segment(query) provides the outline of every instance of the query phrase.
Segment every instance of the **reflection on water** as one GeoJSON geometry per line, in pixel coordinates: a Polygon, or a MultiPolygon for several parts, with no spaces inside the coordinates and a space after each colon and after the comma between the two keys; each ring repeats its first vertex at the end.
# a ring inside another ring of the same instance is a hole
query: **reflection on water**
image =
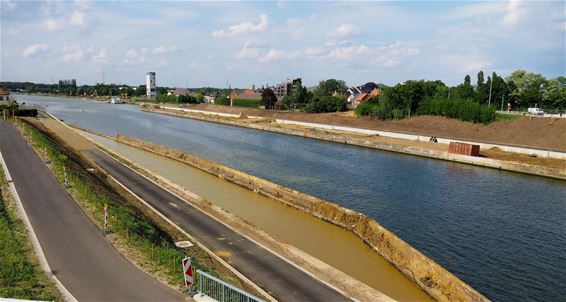
{"type": "Polygon", "coordinates": [[[566,295],[566,250],[566,220],[564,216],[566,208],[566,182],[368,149],[186,119],[142,112],[136,106],[103,104],[55,98],[18,96],[18,99],[45,105],[50,112],[67,121],[110,134],[120,133],[174,147],[227,165],[254,175],[367,214],[494,301],[534,300],[557,301],[566,295]]]}

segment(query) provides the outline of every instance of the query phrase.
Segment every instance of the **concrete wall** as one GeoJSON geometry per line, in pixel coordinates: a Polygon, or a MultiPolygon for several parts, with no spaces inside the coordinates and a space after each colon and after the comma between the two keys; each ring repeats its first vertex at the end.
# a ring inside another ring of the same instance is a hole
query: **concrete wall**
{"type": "Polygon", "coordinates": [[[120,142],[148,151],[175,159],[249,189],[282,202],[326,221],[350,230],[401,271],[408,278],[438,301],[489,301],[485,297],[452,274],[383,227],[376,221],[362,214],[314,197],[247,174],[211,161],[206,160],[178,150],[124,136],[118,135],[115,139],[120,142]]]}

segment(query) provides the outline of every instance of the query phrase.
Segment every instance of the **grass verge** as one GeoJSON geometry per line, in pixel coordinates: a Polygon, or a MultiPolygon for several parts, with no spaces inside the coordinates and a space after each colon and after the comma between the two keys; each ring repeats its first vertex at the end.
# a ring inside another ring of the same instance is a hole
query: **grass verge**
{"type": "MultiPolygon", "coordinates": [[[[104,190],[100,184],[95,184],[89,171],[79,163],[57,143],[37,129],[25,123],[20,126],[27,140],[32,140],[32,145],[40,156],[48,158],[49,166],[61,184],[65,185],[64,167],[67,167],[68,191],[94,223],[102,230],[104,225],[104,205],[107,204],[109,208],[109,219],[108,223],[112,233],[106,236],[128,259],[148,273],[174,288],[179,289],[183,287],[181,260],[187,255],[191,257],[194,269],[199,269],[222,279],[227,279],[219,275],[215,268],[212,258],[198,247],[193,247],[182,249],[175,246],[173,237],[155,225],[152,220],[134,206],[123,199],[117,194],[110,194],[104,190]]],[[[198,286],[196,281],[193,290],[198,286]]]]}
{"type": "Polygon", "coordinates": [[[32,244],[25,226],[23,222],[17,214],[17,208],[14,200],[10,192],[2,167],[0,167],[0,297],[33,300],[63,301],[63,299],[55,286],[42,270],[34,253],[32,244]]]}

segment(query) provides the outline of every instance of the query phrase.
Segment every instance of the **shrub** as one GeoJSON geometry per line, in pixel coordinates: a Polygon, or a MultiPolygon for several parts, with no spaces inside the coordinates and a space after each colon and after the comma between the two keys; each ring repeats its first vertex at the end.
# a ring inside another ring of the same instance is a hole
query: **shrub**
{"type": "Polygon", "coordinates": [[[214,104],[217,105],[231,106],[230,105],[230,99],[226,96],[219,96],[214,100],[214,104]]]}
{"type": "Polygon", "coordinates": [[[261,100],[245,99],[234,99],[232,104],[233,106],[242,107],[246,107],[257,108],[260,106],[261,102],[261,100]]]}
{"type": "Polygon", "coordinates": [[[306,112],[312,113],[333,112],[346,111],[346,98],[342,97],[334,96],[322,96],[320,97],[315,97],[309,102],[305,108],[306,112]]]}
{"type": "Polygon", "coordinates": [[[456,100],[436,99],[432,99],[424,102],[417,110],[417,114],[422,115],[433,115],[442,116],[459,119],[465,121],[470,121],[476,123],[480,122],[486,124],[495,120],[496,118],[495,108],[484,105],[481,105],[470,100],[456,100]]]}

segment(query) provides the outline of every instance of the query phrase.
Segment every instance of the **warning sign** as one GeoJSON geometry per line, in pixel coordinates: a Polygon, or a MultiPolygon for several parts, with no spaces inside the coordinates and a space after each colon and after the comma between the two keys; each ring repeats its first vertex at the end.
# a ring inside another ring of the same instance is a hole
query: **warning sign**
{"type": "Polygon", "coordinates": [[[182,261],[183,270],[184,274],[185,286],[187,287],[191,287],[193,284],[193,270],[191,262],[191,260],[189,257],[185,257],[182,261]]]}

